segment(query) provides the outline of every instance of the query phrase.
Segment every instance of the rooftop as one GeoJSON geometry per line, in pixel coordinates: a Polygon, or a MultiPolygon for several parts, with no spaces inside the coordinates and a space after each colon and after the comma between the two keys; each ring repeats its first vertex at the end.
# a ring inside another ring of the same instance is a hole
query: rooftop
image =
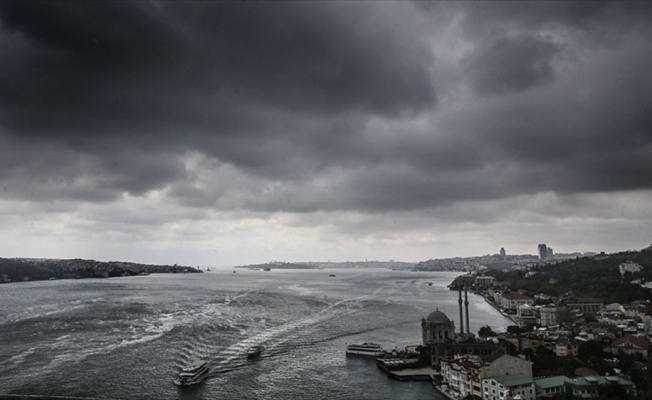
{"type": "Polygon", "coordinates": [[[623,377],[619,376],[589,376],[585,377],[581,377],[570,379],[568,379],[567,383],[573,386],[581,386],[590,387],[601,384],[614,383],[618,383],[624,386],[634,386],[633,382],[623,377]]]}
{"type": "Polygon", "coordinates": [[[522,374],[514,374],[510,375],[507,375],[490,378],[501,384],[506,387],[511,387],[529,384],[533,382],[532,378],[522,374]]]}
{"type": "Polygon", "coordinates": [[[535,381],[535,385],[540,388],[545,389],[549,388],[558,387],[564,385],[571,378],[561,375],[557,376],[554,376],[536,379],[535,381]]]}

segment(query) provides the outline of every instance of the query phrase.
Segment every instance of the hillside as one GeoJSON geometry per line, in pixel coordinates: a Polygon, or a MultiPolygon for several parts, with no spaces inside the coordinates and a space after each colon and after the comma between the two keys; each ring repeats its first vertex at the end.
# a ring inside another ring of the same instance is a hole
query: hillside
{"type": "Polygon", "coordinates": [[[196,268],[174,265],[153,265],[114,261],[102,262],[93,260],[75,259],[60,260],[56,259],[0,258],[0,283],[15,282],[34,280],[62,279],[128,276],[153,273],[198,273],[202,271],[196,268]]]}
{"type": "Polygon", "coordinates": [[[605,303],[617,302],[625,303],[637,300],[652,300],[652,290],[641,285],[652,281],[652,252],[649,248],[641,251],[630,251],[611,254],[600,254],[593,257],[583,257],[555,263],[543,264],[524,270],[514,270],[506,272],[492,271],[487,274],[494,276],[498,281],[509,282],[511,291],[521,290],[535,294],[542,293],[555,296],[560,296],[568,293],[574,296],[601,298],[605,303]],[[643,269],[638,272],[625,272],[621,274],[618,266],[628,262],[640,265],[643,269]]]}

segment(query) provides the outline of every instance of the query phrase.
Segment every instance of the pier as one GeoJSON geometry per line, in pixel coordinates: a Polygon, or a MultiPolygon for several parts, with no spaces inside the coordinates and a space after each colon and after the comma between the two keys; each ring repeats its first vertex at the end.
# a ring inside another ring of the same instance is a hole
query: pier
{"type": "Polygon", "coordinates": [[[434,376],[440,374],[436,370],[430,367],[410,368],[407,366],[416,364],[419,360],[417,359],[393,358],[385,359],[379,358],[376,362],[377,366],[387,374],[391,378],[401,381],[421,381],[432,380],[434,376]]]}

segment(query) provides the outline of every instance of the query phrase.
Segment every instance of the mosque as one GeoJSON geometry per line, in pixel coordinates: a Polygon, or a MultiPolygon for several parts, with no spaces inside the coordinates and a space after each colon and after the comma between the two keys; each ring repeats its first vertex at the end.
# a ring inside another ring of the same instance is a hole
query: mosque
{"type": "Polygon", "coordinates": [[[462,288],[459,288],[459,308],[460,330],[459,334],[455,332],[455,323],[443,312],[436,309],[426,317],[422,319],[422,345],[430,349],[431,357],[431,366],[437,370],[440,370],[440,361],[444,358],[450,358],[456,355],[472,355],[485,356],[497,351],[505,353],[506,349],[504,344],[477,340],[474,335],[470,331],[470,321],[468,307],[468,293],[467,288],[464,288],[464,302],[462,299],[462,288]],[[464,322],[463,303],[466,313],[464,322]],[[466,333],[464,329],[465,323],[466,321],[466,333]]]}

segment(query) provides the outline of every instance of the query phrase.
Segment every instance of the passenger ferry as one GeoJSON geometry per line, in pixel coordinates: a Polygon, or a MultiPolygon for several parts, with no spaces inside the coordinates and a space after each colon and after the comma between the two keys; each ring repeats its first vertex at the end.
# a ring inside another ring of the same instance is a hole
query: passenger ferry
{"type": "Polygon", "coordinates": [[[346,353],[348,355],[356,355],[370,357],[379,357],[385,354],[385,351],[377,344],[370,342],[366,342],[362,344],[350,344],[347,346],[346,353]]]}
{"type": "Polygon", "coordinates": [[[179,386],[186,386],[195,384],[201,382],[201,378],[208,373],[207,361],[203,360],[195,360],[183,368],[178,378],[174,380],[174,383],[179,386]]]}
{"type": "Polygon", "coordinates": [[[257,345],[252,347],[247,351],[246,356],[248,359],[252,359],[256,358],[260,356],[264,349],[265,348],[261,345],[257,345]]]}

